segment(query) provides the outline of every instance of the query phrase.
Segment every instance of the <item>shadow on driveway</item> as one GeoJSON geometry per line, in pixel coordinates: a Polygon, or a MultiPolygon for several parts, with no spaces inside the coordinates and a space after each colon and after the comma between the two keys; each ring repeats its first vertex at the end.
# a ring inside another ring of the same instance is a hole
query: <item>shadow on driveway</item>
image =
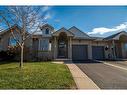
{"type": "Polygon", "coordinates": [[[102,63],[102,62],[95,60],[85,60],[79,61],[75,60],[77,61],[72,61],[73,63],[78,64],[93,64],[98,63],[102,63]]]}

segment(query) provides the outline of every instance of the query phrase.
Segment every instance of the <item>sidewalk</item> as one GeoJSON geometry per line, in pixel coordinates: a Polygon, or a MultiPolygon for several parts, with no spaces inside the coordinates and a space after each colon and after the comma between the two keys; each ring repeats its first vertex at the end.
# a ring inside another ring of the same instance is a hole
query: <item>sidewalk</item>
{"type": "Polygon", "coordinates": [[[70,72],[71,72],[73,77],[78,89],[100,89],[88,76],[84,73],[74,64],[66,64],[70,70],[70,72]]]}

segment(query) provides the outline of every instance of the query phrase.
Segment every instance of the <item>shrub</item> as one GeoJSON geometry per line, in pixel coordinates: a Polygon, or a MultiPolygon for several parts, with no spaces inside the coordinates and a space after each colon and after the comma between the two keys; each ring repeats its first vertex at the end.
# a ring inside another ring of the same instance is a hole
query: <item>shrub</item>
{"type": "Polygon", "coordinates": [[[0,59],[1,61],[5,61],[14,60],[14,59],[16,55],[16,53],[10,50],[6,50],[8,51],[0,51],[0,59]]]}

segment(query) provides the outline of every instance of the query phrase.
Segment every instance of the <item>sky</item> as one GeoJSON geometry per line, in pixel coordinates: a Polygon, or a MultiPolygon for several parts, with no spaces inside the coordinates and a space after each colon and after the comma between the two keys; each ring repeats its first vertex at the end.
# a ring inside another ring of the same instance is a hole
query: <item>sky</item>
{"type": "Polygon", "coordinates": [[[102,37],[106,37],[110,35],[114,34],[121,31],[126,31],[127,29],[127,6],[47,6],[47,9],[48,13],[46,17],[48,23],[54,27],[57,30],[63,27],[67,28],[68,29],[72,27],[72,26],[76,26],[78,28],[82,31],[86,33],[91,36],[102,37]]]}
{"type": "MultiPolygon", "coordinates": [[[[127,31],[127,6],[41,6],[43,7],[43,11],[47,13],[46,14],[44,18],[47,22],[49,24],[55,28],[55,30],[57,30],[63,27],[67,28],[68,29],[74,26],[78,28],[82,31],[86,33],[91,36],[100,37],[106,37],[119,32],[122,31],[127,31]]],[[[4,7],[0,7],[1,9],[4,7]]]]}

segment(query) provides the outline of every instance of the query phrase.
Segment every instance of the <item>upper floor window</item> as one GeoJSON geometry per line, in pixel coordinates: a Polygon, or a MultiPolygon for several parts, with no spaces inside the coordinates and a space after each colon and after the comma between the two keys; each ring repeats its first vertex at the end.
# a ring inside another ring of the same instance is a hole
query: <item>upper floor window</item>
{"type": "Polygon", "coordinates": [[[49,34],[49,29],[47,28],[45,32],[45,34],[49,34]]]}

